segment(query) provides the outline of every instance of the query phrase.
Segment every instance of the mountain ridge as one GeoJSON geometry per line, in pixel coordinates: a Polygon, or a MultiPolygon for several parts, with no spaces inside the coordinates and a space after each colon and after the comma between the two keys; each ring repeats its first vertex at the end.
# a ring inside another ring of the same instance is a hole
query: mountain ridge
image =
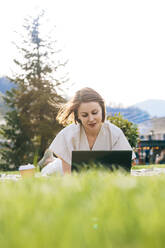
{"type": "Polygon", "coordinates": [[[165,100],[159,99],[148,99],[148,100],[140,102],[137,103],[131,106],[132,107],[136,107],[144,111],[148,112],[151,117],[157,117],[157,118],[161,117],[165,117],[165,100]]]}
{"type": "MultiPolygon", "coordinates": [[[[137,108],[140,110],[147,113],[141,113],[141,114],[136,111],[136,109],[132,110],[131,117],[132,119],[132,114],[135,120],[136,112],[137,112],[137,118],[139,118],[139,113],[142,120],[142,115],[148,114],[151,117],[149,118],[157,117],[157,118],[161,117],[165,117],[165,100],[159,99],[147,99],[149,100],[139,102],[133,105],[126,108],[111,108],[110,106],[110,109],[113,109],[112,113],[113,112],[114,114],[114,111],[121,112],[125,114],[125,112],[129,111],[129,109],[133,108],[137,108]]],[[[4,114],[6,110],[6,106],[4,104],[3,97],[8,89],[10,92],[11,88],[15,87],[15,84],[11,82],[6,78],[5,77],[1,77],[0,80],[0,113],[3,114],[4,114]]],[[[109,107],[107,106],[107,112],[111,112],[112,111],[108,110],[109,107]]],[[[146,117],[148,116],[144,116],[144,120],[146,117]]],[[[126,117],[127,118],[129,113],[128,113],[126,117]]]]}

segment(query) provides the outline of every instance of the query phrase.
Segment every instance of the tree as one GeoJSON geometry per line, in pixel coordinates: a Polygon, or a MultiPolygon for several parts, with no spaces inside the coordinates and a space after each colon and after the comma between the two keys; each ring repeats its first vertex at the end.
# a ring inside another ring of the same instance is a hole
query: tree
{"type": "Polygon", "coordinates": [[[66,62],[61,64],[57,58],[58,51],[53,49],[56,42],[54,42],[47,36],[42,37],[40,32],[41,24],[40,22],[44,15],[44,13],[42,13],[35,18],[29,18],[25,20],[23,36],[21,38],[24,44],[20,45],[16,44],[18,50],[20,55],[19,59],[14,59],[14,63],[18,69],[16,74],[12,75],[12,77],[8,77],[10,81],[16,83],[16,87],[6,94],[5,101],[12,109],[7,113],[5,118],[8,126],[3,126],[1,132],[5,138],[5,139],[10,140],[10,145],[5,143],[2,152],[3,159],[8,163],[13,163],[16,169],[21,164],[29,162],[33,162],[33,158],[37,152],[40,158],[49,144],[56,134],[62,127],[56,120],[59,104],[64,103],[65,99],[62,95],[62,88],[66,82],[65,77],[61,78],[58,77],[58,70],[65,66],[66,62]]]}
{"type": "Polygon", "coordinates": [[[137,144],[139,135],[137,126],[131,122],[126,119],[123,118],[122,115],[118,114],[119,115],[109,116],[108,115],[107,119],[110,120],[110,122],[114,124],[120,128],[121,128],[121,129],[127,138],[131,146],[131,147],[135,148],[137,144]]]}

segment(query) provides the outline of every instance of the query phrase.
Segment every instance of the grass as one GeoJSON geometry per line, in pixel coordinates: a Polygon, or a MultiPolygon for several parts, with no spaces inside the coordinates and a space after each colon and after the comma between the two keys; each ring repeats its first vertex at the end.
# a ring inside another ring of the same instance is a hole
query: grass
{"type": "MultiPolygon", "coordinates": [[[[132,166],[132,170],[144,169],[159,168],[165,168],[165,164],[152,164],[148,165],[138,165],[132,166]]],[[[1,173],[8,174],[19,174],[19,173],[18,169],[17,171],[0,171],[0,175],[1,173]]],[[[36,168],[36,171],[39,172],[39,168],[36,168]]]]}
{"type": "Polygon", "coordinates": [[[158,168],[165,168],[165,164],[151,164],[149,165],[136,165],[132,167],[133,171],[135,168],[136,170],[139,169],[145,169],[158,168]]]}
{"type": "Polygon", "coordinates": [[[17,181],[4,181],[0,182],[0,247],[24,248],[28,247],[35,248],[53,247],[64,248],[69,248],[73,247],[84,248],[93,247],[97,248],[104,247],[140,248],[147,247],[164,247],[165,239],[164,231],[165,229],[165,224],[164,220],[165,216],[165,183],[164,176],[140,177],[136,177],[118,172],[112,174],[106,171],[100,171],[92,170],[90,171],[61,177],[57,175],[49,178],[34,178],[24,179],[17,181]]]}

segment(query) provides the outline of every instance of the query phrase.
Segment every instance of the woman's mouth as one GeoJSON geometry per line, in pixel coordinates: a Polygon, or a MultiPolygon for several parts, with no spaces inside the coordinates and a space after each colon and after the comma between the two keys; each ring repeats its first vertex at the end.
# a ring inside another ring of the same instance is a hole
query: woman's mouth
{"type": "Polygon", "coordinates": [[[93,128],[96,124],[97,123],[95,123],[88,124],[89,126],[93,128]]]}

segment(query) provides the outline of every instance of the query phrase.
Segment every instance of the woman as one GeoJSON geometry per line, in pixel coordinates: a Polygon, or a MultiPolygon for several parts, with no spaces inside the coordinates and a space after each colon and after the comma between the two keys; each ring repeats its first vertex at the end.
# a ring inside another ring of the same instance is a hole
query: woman
{"type": "MultiPolygon", "coordinates": [[[[71,156],[73,150],[132,150],[132,149],[127,140],[121,129],[116,126],[108,121],[105,121],[106,114],[105,111],[105,104],[103,98],[94,90],[90,88],[84,88],[76,92],[75,96],[65,105],[61,108],[58,114],[57,119],[61,124],[66,125],[74,121],[74,123],[67,126],[61,131],[60,131],[51,144],[48,150],[53,152],[56,156],[62,160],[62,166],[64,174],[67,173],[71,173],[71,156]]],[[[133,153],[133,159],[135,156],[133,153]]]]}

